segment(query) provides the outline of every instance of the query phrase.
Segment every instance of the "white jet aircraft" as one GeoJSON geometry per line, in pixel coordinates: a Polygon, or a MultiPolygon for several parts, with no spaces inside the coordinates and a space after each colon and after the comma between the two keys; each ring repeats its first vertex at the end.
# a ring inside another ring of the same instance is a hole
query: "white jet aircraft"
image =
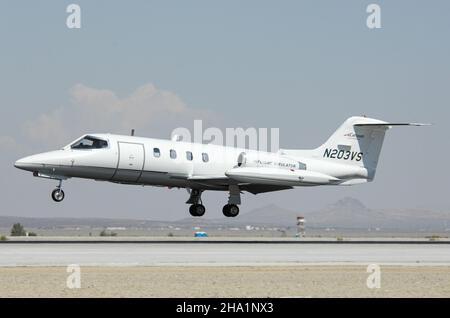
{"type": "Polygon", "coordinates": [[[301,150],[281,149],[275,153],[214,145],[109,134],[87,134],[59,150],[38,154],[23,158],[15,162],[15,167],[33,172],[33,176],[59,180],[59,184],[51,195],[54,201],[59,202],[65,199],[61,181],[74,177],[107,181],[124,184],[145,185],[186,188],[190,194],[187,204],[191,204],[189,211],[192,216],[202,216],[205,212],[201,197],[203,191],[208,190],[229,191],[228,203],[223,207],[223,214],[228,217],[238,216],[242,190],[255,194],[288,189],[299,186],[338,185],[353,185],[373,181],[385,133],[391,126],[422,126],[427,124],[407,123],[391,123],[364,117],[351,117],[345,121],[323,145],[313,150],[301,150]]]}

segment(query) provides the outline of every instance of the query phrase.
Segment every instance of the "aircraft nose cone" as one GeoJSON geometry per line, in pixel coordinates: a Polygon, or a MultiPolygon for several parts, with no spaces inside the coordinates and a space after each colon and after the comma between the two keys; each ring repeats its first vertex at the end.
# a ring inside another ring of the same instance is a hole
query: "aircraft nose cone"
{"type": "Polygon", "coordinates": [[[61,155],[62,151],[52,151],[48,152],[36,154],[19,159],[13,164],[16,168],[33,172],[34,172],[52,169],[47,166],[57,165],[61,164],[62,160],[64,160],[64,156],[61,155]]]}
{"type": "Polygon", "coordinates": [[[14,167],[18,168],[22,168],[20,167],[24,164],[19,160],[18,160],[14,163],[14,167]]]}
{"type": "Polygon", "coordinates": [[[14,163],[14,167],[18,168],[19,169],[31,171],[33,170],[33,166],[35,169],[35,163],[34,165],[30,157],[25,157],[18,160],[14,163]]]}

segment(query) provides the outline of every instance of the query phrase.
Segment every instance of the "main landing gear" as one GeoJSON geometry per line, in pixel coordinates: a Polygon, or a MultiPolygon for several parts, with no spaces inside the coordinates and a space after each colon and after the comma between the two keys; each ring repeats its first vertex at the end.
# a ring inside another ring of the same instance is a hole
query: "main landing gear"
{"type": "Polygon", "coordinates": [[[223,211],[224,216],[229,217],[236,217],[239,213],[239,208],[237,205],[233,204],[225,204],[227,205],[224,205],[222,212],[223,211]]]}
{"type": "Polygon", "coordinates": [[[186,203],[191,204],[190,208],[189,209],[190,214],[195,217],[199,217],[204,215],[206,210],[203,204],[202,203],[201,198],[202,190],[195,189],[191,189],[190,192],[190,196],[186,203]]]}
{"type": "Polygon", "coordinates": [[[204,205],[200,204],[192,204],[189,209],[190,214],[195,217],[199,217],[204,215],[205,213],[205,209],[204,205]]]}
{"type": "MultiPolygon", "coordinates": [[[[225,205],[222,210],[224,216],[229,217],[236,217],[239,213],[239,209],[238,205],[241,204],[240,191],[238,185],[229,185],[229,195],[228,204],[225,205]]],[[[195,217],[199,217],[205,215],[205,208],[201,200],[201,195],[203,190],[196,189],[192,189],[189,191],[190,196],[186,203],[191,205],[189,209],[190,214],[195,217]]]]}
{"type": "Polygon", "coordinates": [[[56,202],[60,202],[64,199],[65,195],[63,190],[62,189],[62,180],[59,180],[59,185],[52,191],[51,195],[52,199],[56,202]]]}
{"type": "Polygon", "coordinates": [[[228,204],[225,205],[222,210],[224,216],[229,217],[236,217],[239,213],[239,209],[238,205],[241,204],[240,190],[238,186],[236,185],[229,185],[229,193],[228,204]]]}

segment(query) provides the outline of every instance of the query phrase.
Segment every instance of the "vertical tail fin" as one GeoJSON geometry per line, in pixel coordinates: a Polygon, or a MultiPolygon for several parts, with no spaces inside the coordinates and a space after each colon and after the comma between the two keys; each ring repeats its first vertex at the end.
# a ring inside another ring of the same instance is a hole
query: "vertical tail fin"
{"type": "Polygon", "coordinates": [[[359,166],[367,169],[369,180],[374,178],[385,135],[386,131],[393,126],[423,126],[427,124],[409,123],[390,123],[375,119],[363,117],[349,117],[323,145],[316,149],[324,159],[338,162],[346,164],[359,166]]]}
{"type": "Polygon", "coordinates": [[[367,170],[368,179],[370,182],[374,178],[380,154],[386,131],[393,126],[423,126],[428,124],[408,123],[390,123],[375,119],[355,116],[347,119],[331,136],[323,145],[313,150],[283,150],[283,153],[294,156],[307,156],[336,163],[361,167],[367,170]]]}
{"type": "Polygon", "coordinates": [[[323,145],[316,149],[318,153],[323,159],[349,165],[355,165],[367,169],[368,173],[369,179],[374,179],[376,168],[386,132],[389,128],[388,124],[382,121],[363,117],[351,117],[344,122],[323,145]]]}

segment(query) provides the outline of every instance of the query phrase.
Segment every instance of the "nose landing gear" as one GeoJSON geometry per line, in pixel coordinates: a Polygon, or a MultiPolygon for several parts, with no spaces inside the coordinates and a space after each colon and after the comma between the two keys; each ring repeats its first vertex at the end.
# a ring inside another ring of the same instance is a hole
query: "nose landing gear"
{"type": "Polygon", "coordinates": [[[56,202],[60,202],[64,199],[65,195],[63,190],[62,189],[62,180],[59,180],[59,185],[52,191],[51,195],[52,199],[56,202]]]}

